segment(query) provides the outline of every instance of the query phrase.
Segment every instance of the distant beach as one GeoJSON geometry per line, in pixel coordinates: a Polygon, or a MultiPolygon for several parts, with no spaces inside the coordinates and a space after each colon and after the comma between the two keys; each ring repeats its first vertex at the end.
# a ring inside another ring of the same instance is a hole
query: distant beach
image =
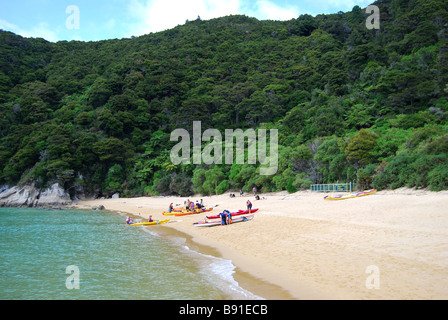
{"type": "Polygon", "coordinates": [[[259,194],[265,200],[256,200],[252,194],[230,198],[229,194],[207,197],[193,196],[189,199],[194,201],[203,199],[205,206],[215,208],[210,212],[179,217],[161,215],[171,204],[183,206],[187,198],[175,197],[151,197],[108,199],[77,202],[76,207],[82,209],[103,205],[106,209],[146,220],[151,215],[156,220],[170,218],[172,223],[150,228],[162,233],[180,232],[193,243],[192,249],[205,250],[209,253],[231,260],[238,269],[234,279],[256,295],[270,299],[361,299],[366,300],[389,299],[448,299],[448,191],[436,192],[403,188],[395,190],[381,191],[374,194],[358,198],[334,201],[323,200],[328,193],[316,193],[304,190],[290,195],[286,192],[259,194]],[[246,208],[246,202],[249,198],[259,210],[252,221],[225,226],[197,228],[191,224],[204,219],[206,215],[214,215],[226,209],[233,211],[246,208]]]}

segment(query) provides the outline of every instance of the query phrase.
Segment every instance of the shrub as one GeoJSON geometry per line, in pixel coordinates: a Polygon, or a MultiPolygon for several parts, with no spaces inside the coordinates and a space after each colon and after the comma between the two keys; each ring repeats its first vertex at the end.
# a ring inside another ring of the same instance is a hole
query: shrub
{"type": "Polygon", "coordinates": [[[445,163],[437,165],[435,168],[428,173],[428,183],[431,191],[437,191],[444,190],[448,189],[448,164],[446,161],[445,163]]]}
{"type": "Polygon", "coordinates": [[[218,194],[222,194],[229,190],[230,188],[230,186],[228,180],[223,180],[216,188],[216,193],[218,194]]]}
{"type": "Polygon", "coordinates": [[[312,184],[314,183],[309,177],[306,173],[300,173],[296,175],[294,182],[294,186],[298,189],[303,189],[301,190],[309,189],[312,184]]]}
{"type": "Polygon", "coordinates": [[[188,196],[192,194],[193,189],[193,185],[190,178],[185,172],[178,173],[180,174],[173,173],[169,176],[171,176],[171,182],[169,186],[170,193],[173,194],[177,194],[181,196],[188,196]]]}
{"type": "Polygon", "coordinates": [[[288,193],[294,193],[298,191],[294,185],[294,177],[290,177],[287,182],[286,187],[286,191],[287,189],[288,193]]]}
{"type": "Polygon", "coordinates": [[[404,153],[400,154],[391,160],[384,168],[380,167],[378,174],[373,177],[372,186],[378,189],[385,189],[389,188],[394,189],[406,186],[409,182],[413,172],[411,165],[416,159],[418,157],[412,156],[404,153]]]}
{"type": "Polygon", "coordinates": [[[357,179],[357,181],[359,188],[364,189],[369,189],[372,187],[372,183],[373,177],[375,174],[375,170],[377,166],[373,164],[369,164],[364,168],[359,169],[357,179]]]}

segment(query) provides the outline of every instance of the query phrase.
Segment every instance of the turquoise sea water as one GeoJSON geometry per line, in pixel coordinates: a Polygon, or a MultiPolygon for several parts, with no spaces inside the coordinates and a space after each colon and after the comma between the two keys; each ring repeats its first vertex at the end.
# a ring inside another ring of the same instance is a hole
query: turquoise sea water
{"type": "Polygon", "coordinates": [[[230,261],[201,254],[191,250],[180,241],[173,241],[160,236],[149,228],[126,226],[122,216],[109,212],[74,210],[56,210],[0,208],[0,299],[5,300],[23,299],[28,300],[69,300],[73,299],[102,300],[130,299],[171,300],[254,299],[258,298],[238,285],[232,276],[235,268],[230,261]],[[74,266],[80,273],[78,279],[73,269],[66,270],[70,266],[74,266]],[[76,280],[79,279],[79,289],[76,289],[76,280]]]}

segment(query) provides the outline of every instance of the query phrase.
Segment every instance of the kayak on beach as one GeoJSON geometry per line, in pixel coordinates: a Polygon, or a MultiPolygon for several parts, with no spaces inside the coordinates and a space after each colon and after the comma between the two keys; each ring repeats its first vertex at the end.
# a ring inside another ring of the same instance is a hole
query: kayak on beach
{"type": "MultiPolygon", "coordinates": [[[[192,224],[195,227],[208,227],[222,225],[222,222],[220,221],[200,221],[192,224]]],[[[232,224],[240,222],[245,222],[253,219],[254,217],[254,215],[250,215],[246,216],[239,216],[235,218],[232,218],[232,224]]]]}
{"type": "Polygon", "coordinates": [[[149,222],[134,223],[128,224],[131,226],[144,226],[157,225],[166,223],[170,221],[170,219],[166,219],[168,220],[160,220],[149,222]]]}
{"type": "Polygon", "coordinates": [[[377,189],[371,189],[373,190],[368,190],[360,192],[353,193],[346,195],[340,195],[336,196],[332,195],[324,197],[325,200],[341,200],[355,198],[373,194],[373,193],[377,192],[377,189]]]}
{"type": "Polygon", "coordinates": [[[208,209],[194,209],[194,212],[190,211],[186,211],[186,209],[184,208],[176,208],[170,212],[162,212],[162,215],[168,216],[169,215],[176,215],[180,214],[184,215],[187,213],[191,213],[189,214],[195,213],[206,212],[214,210],[212,208],[208,209]]]}
{"type": "MultiPolygon", "coordinates": [[[[239,210],[239,211],[231,213],[231,217],[238,216],[246,214],[249,214],[249,210],[239,210]]],[[[213,216],[208,216],[205,218],[210,219],[219,219],[220,217],[220,215],[215,215],[213,216]]],[[[250,213],[254,213],[258,211],[260,209],[256,208],[258,209],[252,209],[250,213]]]]}
{"type": "Polygon", "coordinates": [[[184,210],[174,210],[171,212],[162,212],[163,215],[175,215],[175,214],[184,212],[184,210]]]}
{"type": "Polygon", "coordinates": [[[213,210],[213,208],[209,208],[207,209],[196,209],[193,211],[187,211],[174,213],[175,216],[182,216],[194,214],[198,214],[204,212],[208,212],[213,210]]]}

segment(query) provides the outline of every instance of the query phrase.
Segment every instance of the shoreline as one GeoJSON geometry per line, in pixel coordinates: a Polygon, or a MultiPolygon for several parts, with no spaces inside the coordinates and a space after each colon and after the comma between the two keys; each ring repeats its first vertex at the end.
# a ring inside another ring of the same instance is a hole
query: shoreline
{"type": "Polygon", "coordinates": [[[293,300],[294,298],[284,289],[276,285],[264,281],[247,272],[245,272],[235,265],[233,260],[227,258],[216,248],[205,243],[196,241],[191,235],[172,227],[165,228],[166,224],[160,228],[156,228],[150,229],[154,232],[165,238],[181,238],[185,240],[185,245],[189,247],[192,250],[205,255],[230,260],[235,266],[233,277],[243,289],[247,290],[253,294],[262,298],[270,300],[293,300]]]}
{"type": "MultiPolygon", "coordinates": [[[[225,209],[234,210],[245,209],[245,200],[250,199],[258,211],[252,221],[223,227],[195,228],[192,223],[203,219],[209,213],[167,218],[182,221],[161,226],[153,230],[174,230],[191,242],[192,249],[230,260],[236,268],[234,278],[242,287],[263,298],[280,300],[335,299],[448,299],[448,213],[444,213],[448,204],[448,191],[434,192],[402,188],[395,190],[381,191],[365,197],[338,201],[323,201],[325,194],[300,191],[294,194],[283,192],[262,195],[267,199],[255,201],[252,196],[230,198],[226,195],[202,197],[206,206],[215,207],[212,213],[216,214],[225,209]],[[379,270],[379,290],[368,287],[369,275],[368,271],[372,265],[379,270]]],[[[181,205],[186,198],[174,197],[143,197],[100,200],[80,201],[74,206],[79,209],[102,205],[108,210],[132,215],[146,219],[151,215],[157,221],[168,217],[161,214],[171,202],[181,205]]],[[[200,196],[192,196],[191,200],[200,200],[200,196]]]]}
{"type": "MultiPolygon", "coordinates": [[[[234,262],[230,257],[224,256],[222,252],[219,249],[204,242],[196,239],[190,234],[173,227],[174,222],[170,224],[166,224],[155,227],[145,227],[162,237],[169,239],[181,238],[185,241],[185,245],[192,250],[204,255],[230,260],[235,267],[233,277],[242,288],[261,298],[269,300],[295,300],[295,298],[285,289],[277,285],[267,282],[264,280],[255,276],[250,272],[244,271],[239,267],[234,262]]],[[[142,219],[142,216],[136,214],[131,212],[126,212],[118,210],[111,210],[106,208],[105,211],[120,215],[124,217],[129,216],[133,219],[142,219]]],[[[80,206],[76,204],[72,206],[79,210],[90,210],[90,207],[80,206]]]]}

